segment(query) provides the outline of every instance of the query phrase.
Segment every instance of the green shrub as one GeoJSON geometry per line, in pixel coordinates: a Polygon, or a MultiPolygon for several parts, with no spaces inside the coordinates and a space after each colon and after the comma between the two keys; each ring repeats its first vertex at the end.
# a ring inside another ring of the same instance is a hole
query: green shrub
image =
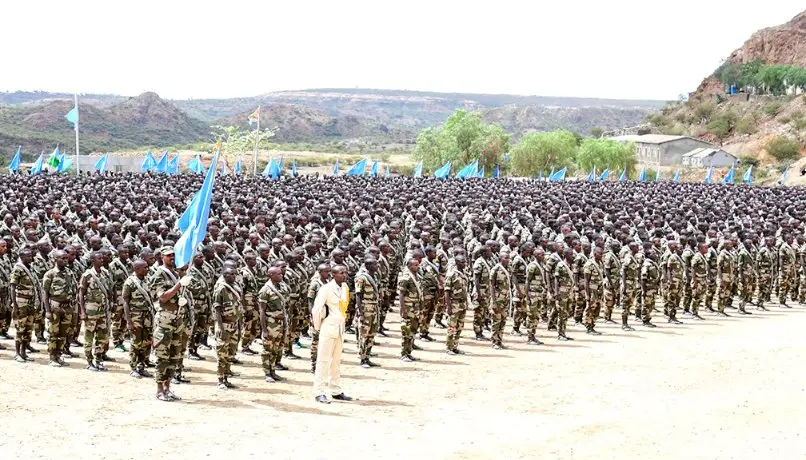
{"type": "Polygon", "coordinates": [[[759,162],[758,158],[751,156],[747,155],[749,156],[740,156],[739,159],[741,163],[747,166],[751,166],[756,167],[758,166],[759,162]]]}
{"type": "Polygon", "coordinates": [[[781,108],[782,107],[782,103],[778,101],[773,101],[768,103],[763,107],[763,111],[766,115],[771,116],[775,116],[781,108]]]}
{"type": "Polygon", "coordinates": [[[746,116],[738,122],[736,126],[736,130],[740,133],[745,134],[754,134],[757,130],[757,123],[753,116],[746,116]]]}
{"type": "Polygon", "coordinates": [[[791,118],[787,116],[784,116],[777,118],[777,121],[782,124],[789,124],[791,120],[791,118]]]}
{"type": "Polygon", "coordinates": [[[707,130],[719,138],[724,138],[729,134],[731,127],[730,123],[728,119],[723,117],[718,117],[709,122],[707,126],[707,130]]]}
{"type": "Polygon", "coordinates": [[[792,160],[798,158],[799,154],[800,146],[797,141],[781,136],[777,136],[777,137],[768,142],[765,147],[768,153],[776,159],[780,161],[792,160]]]}

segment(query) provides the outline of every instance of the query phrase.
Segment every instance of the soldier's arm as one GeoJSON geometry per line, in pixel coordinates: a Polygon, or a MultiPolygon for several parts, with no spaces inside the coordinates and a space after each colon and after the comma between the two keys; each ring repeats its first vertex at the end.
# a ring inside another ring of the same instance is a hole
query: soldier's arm
{"type": "Polygon", "coordinates": [[[399,280],[398,285],[398,305],[401,318],[406,316],[406,308],[404,299],[406,291],[406,284],[405,280],[399,280]]]}
{"type": "Polygon", "coordinates": [[[356,280],[355,292],[356,308],[359,317],[364,317],[363,294],[363,286],[364,280],[356,280]]]}
{"type": "Polygon", "coordinates": [[[584,290],[586,299],[590,299],[590,283],[591,277],[590,273],[586,271],[584,274],[584,290]]]}
{"type": "Polygon", "coordinates": [[[128,285],[124,284],[121,296],[124,310],[124,315],[127,325],[127,329],[131,330],[133,325],[131,317],[130,303],[131,297],[131,293],[130,289],[128,285]]]}
{"type": "Polygon", "coordinates": [[[83,321],[86,317],[85,298],[88,287],[88,281],[87,276],[82,276],[80,281],[79,298],[79,307],[80,317],[83,321]]]}
{"type": "Polygon", "coordinates": [[[446,313],[449,317],[452,313],[452,300],[451,295],[453,288],[453,284],[452,280],[453,278],[449,272],[445,285],[443,296],[444,296],[445,308],[446,313]]]}
{"type": "Polygon", "coordinates": [[[532,281],[535,275],[535,270],[533,269],[529,269],[529,267],[527,267],[526,280],[526,287],[525,289],[526,299],[528,303],[531,303],[531,298],[529,286],[531,285],[531,281],[532,281]]]}
{"type": "Polygon", "coordinates": [[[50,306],[49,292],[52,286],[52,276],[50,276],[46,273],[43,279],[43,300],[44,308],[46,319],[50,319],[51,315],[50,306]]]}
{"type": "Polygon", "coordinates": [[[267,338],[266,311],[267,301],[261,295],[258,300],[258,305],[260,325],[261,333],[264,340],[267,338]]]}

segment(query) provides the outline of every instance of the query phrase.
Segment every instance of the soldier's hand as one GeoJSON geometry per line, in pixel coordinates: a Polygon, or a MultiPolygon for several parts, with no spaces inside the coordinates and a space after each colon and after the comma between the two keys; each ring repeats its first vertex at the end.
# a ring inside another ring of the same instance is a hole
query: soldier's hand
{"type": "Polygon", "coordinates": [[[86,319],[86,314],[84,313],[80,313],[79,318],[81,321],[85,321],[86,319]]]}
{"type": "Polygon", "coordinates": [[[45,319],[49,321],[52,321],[52,313],[49,311],[45,313],[45,319]]]}

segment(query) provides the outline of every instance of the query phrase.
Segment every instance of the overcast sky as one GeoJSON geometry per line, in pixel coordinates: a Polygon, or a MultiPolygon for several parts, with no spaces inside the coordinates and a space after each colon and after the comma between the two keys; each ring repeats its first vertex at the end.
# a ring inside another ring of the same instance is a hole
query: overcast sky
{"type": "Polygon", "coordinates": [[[349,87],[558,96],[660,99],[672,99],[693,89],[757,29],[786,22],[804,8],[804,0],[769,0],[744,10],[740,2],[721,0],[679,0],[671,2],[617,0],[513,1],[382,0],[364,1],[238,1],[140,0],[136,2],[98,1],[5,0],[2,6],[0,91],[33,90],[122,94],[132,96],[148,90],[172,99],[250,96],[281,90],[333,87],[349,87]]]}

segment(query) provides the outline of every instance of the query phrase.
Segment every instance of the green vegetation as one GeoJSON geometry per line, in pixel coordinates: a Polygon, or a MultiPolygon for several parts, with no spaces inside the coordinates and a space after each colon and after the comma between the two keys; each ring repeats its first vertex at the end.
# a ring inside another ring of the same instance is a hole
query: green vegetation
{"type": "Polygon", "coordinates": [[[729,86],[735,86],[749,92],[751,89],[760,94],[769,94],[779,96],[785,94],[789,89],[796,88],[806,91],[806,68],[786,65],[768,65],[760,60],[754,60],[743,64],[723,63],[714,74],[720,81],[729,86]]]}
{"type": "Polygon", "coordinates": [[[757,123],[755,119],[752,115],[748,115],[743,118],[737,123],[736,127],[736,131],[742,134],[754,134],[757,130],[757,123]]]}
{"type": "Polygon", "coordinates": [[[635,148],[634,144],[629,144],[607,139],[585,139],[582,143],[576,156],[576,160],[580,169],[587,171],[593,169],[594,165],[599,171],[608,168],[614,171],[619,171],[626,167],[628,172],[633,170],[636,163],[635,148]]]}
{"type": "Polygon", "coordinates": [[[511,166],[515,174],[528,177],[536,176],[544,171],[548,171],[553,168],[557,170],[565,167],[572,167],[577,148],[577,141],[573,133],[566,131],[554,131],[550,132],[539,132],[526,134],[517,145],[513,147],[510,157],[511,166]]]}
{"type": "Polygon", "coordinates": [[[781,136],[777,136],[766,144],[765,148],[769,154],[779,161],[795,160],[799,155],[800,146],[797,141],[781,136]]]}
{"type": "Polygon", "coordinates": [[[773,101],[768,103],[764,105],[763,112],[767,115],[773,117],[777,115],[783,104],[779,101],[773,101]]]}

